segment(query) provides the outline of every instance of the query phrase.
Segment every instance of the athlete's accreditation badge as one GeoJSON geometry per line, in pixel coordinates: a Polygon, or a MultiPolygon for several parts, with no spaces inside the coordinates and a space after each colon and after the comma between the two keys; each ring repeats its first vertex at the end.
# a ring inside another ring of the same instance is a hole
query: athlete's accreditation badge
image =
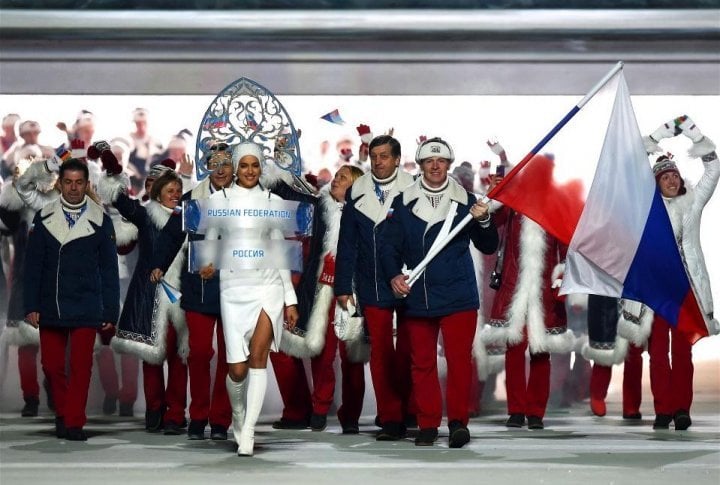
{"type": "Polygon", "coordinates": [[[322,272],[319,278],[319,283],[324,284],[330,286],[334,286],[335,264],[335,260],[334,256],[329,252],[325,257],[323,261],[323,267],[322,272]]]}

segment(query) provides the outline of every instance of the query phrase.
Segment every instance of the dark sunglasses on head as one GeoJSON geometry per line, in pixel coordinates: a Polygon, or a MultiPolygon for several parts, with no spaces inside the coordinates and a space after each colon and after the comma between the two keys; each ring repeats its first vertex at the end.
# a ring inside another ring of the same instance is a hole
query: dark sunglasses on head
{"type": "Polygon", "coordinates": [[[226,151],[230,148],[228,144],[226,143],[217,143],[208,148],[210,149],[209,150],[214,152],[221,151],[226,151]]]}

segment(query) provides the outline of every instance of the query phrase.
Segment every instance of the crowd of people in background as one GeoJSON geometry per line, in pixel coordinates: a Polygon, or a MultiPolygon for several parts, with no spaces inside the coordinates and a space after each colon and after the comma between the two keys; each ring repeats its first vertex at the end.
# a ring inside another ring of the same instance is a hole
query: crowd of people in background
{"type": "MultiPolygon", "coordinates": [[[[68,140],[59,150],[42,144],[40,124],[12,113],[3,117],[1,142],[0,245],[4,328],[1,343],[16,346],[25,418],[39,415],[41,382],[54,413],[57,438],[85,441],[86,410],[93,358],[104,390],[103,414],[134,418],[141,364],[146,431],[203,440],[227,440],[231,430],[241,456],[251,456],[267,386],[267,363],[271,361],[284,408],[273,428],[325,431],[335,392],[335,361],[339,353],[342,391],[336,412],[343,434],[359,434],[365,387],[365,366],[368,362],[376,401],[376,440],[402,440],[411,432],[416,446],[433,446],[446,416],[448,447],[459,448],[470,442],[469,420],[480,413],[483,396],[493,398],[497,372],[505,371],[508,428],[544,429],[547,405],[568,405],[588,399],[592,413],[603,417],[612,365],[625,362],[622,419],[640,421],[642,351],[648,349],[656,429],[689,428],[693,370],[691,346],[644,304],[594,295],[557,295],[567,248],[526,216],[482,196],[502,180],[509,163],[503,147],[495,139],[487,142],[498,161],[459,162],[449,141],[421,136],[416,147],[402,147],[391,133],[373,137],[359,127],[359,140],[342,140],[336,145],[338,163],[305,176],[309,190],[301,191],[287,174],[272,164],[272,148],[249,142],[231,146],[219,141],[198,161],[188,156],[190,133],[183,129],[164,146],[148,132],[148,112],[140,107],[132,112],[134,132],[105,140],[95,140],[93,113],[82,110],[71,127],[58,123],[68,140]],[[315,207],[312,233],[302,238],[306,256],[302,274],[285,269],[232,270],[208,265],[193,273],[187,263],[189,242],[245,237],[266,241],[284,238],[275,230],[218,228],[203,235],[184,232],[180,213],[183,201],[220,198],[253,202],[292,199],[315,207]],[[466,214],[472,219],[419,274],[408,275],[466,214]],[[202,164],[211,175],[198,182],[194,164],[202,164]],[[180,300],[170,298],[167,287],[181,290],[180,300]],[[401,151],[416,153],[409,165],[401,151]],[[302,359],[311,359],[309,380],[302,359]],[[439,372],[438,357],[447,364],[439,372]]],[[[711,294],[699,240],[699,219],[720,178],[720,164],[713,144],[688,117],[665,123],[645,139],[649,154],[658,153],[660,140],[684,134],[693,142],[689,156],[702,159],[705,173],[694,188],[684,181],[674,157],[651,155],[653,170],[702,310],[710,323],[715,324],[711,294]]]]}

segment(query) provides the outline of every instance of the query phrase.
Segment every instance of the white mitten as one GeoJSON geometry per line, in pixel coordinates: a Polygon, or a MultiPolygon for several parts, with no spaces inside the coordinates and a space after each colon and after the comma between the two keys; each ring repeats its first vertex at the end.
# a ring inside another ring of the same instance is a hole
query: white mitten
{"type": "Polygon", "coordinates": [[[678,134],[679,134],[679,129],[673,120],[662,125],[655,130],[651,135],[642,137],[646,151],[648,154],[661,152],[662,150],[658,143],[661,140],[665,138],[671,138],[678,134]]]}
{"type": "Polygon", "coordinates": [[[703,135],[693,120],[686,115],[684,115],[675,120],[683,135],[684,135],[691,139],[693,143],[692,147],[688,151],[689,156],[695,158],[704,156],[709,154],[715,150],[715,144],[707,137],[703,135]]]}
{"type": "Polygon", "coordinates": [[[684,135],[691,139],[693,143],[697,143],[702,140],[703,136],[699,129],[692,119],[691,119],[686,115],[679,117],[674,121],[679,122],[678,126],[682,133],[684,135]]]}
{"type": "Polygon", "coordinates": [[[650,136],[655,142],[659,142],[661,140],[665,138],[671,138],[678,134],[679,134],[679,128],[675,125],[674,119],[662,125],[655,130],[650,136]]]}
{"type": "Polygon", "coordinates": [[[52,157],[47,158],[44,163],[46,169],[48,173],[57,173],[61,164],[67,159],[70,158],[70,154],[64,145],[60,145],[56,150],[52,157]]]}

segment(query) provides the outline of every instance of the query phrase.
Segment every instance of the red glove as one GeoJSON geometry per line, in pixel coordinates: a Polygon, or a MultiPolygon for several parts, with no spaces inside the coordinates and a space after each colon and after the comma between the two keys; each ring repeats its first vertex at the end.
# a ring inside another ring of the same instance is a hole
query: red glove
{"type": "Polygon", "coordinates": [[[369,143],[373,140],[373,135],[369,126],[364,124],[361,124],[355,128],[360,136],[361,144],[359,148],[359,157],[360,161],[366,161],[368,157],[369,151],[369,143]]]}
{"type": "Polygon", "coordinates": [[[72,158],[81,159],[86,158],[87,154],[86,153],[84,141],[79,139],[71,139],[70,142],[70,150],[72,158]]]}
{"type": "Polygon", "coordinates": [[[87,150],[87,158],[93,160],[97,160],[101,155],[104,150],[110,150],[110,145],[105,141],[99,141],[92,144],[87,150]]]}
{"type": "Polygon", "coordinates": [[[103,167],[106,171],[108,175],[117,175],[121,173],[123,169],[116,157],[111,150],[104,150],[100,155],[101,162],[103,167]]]}

